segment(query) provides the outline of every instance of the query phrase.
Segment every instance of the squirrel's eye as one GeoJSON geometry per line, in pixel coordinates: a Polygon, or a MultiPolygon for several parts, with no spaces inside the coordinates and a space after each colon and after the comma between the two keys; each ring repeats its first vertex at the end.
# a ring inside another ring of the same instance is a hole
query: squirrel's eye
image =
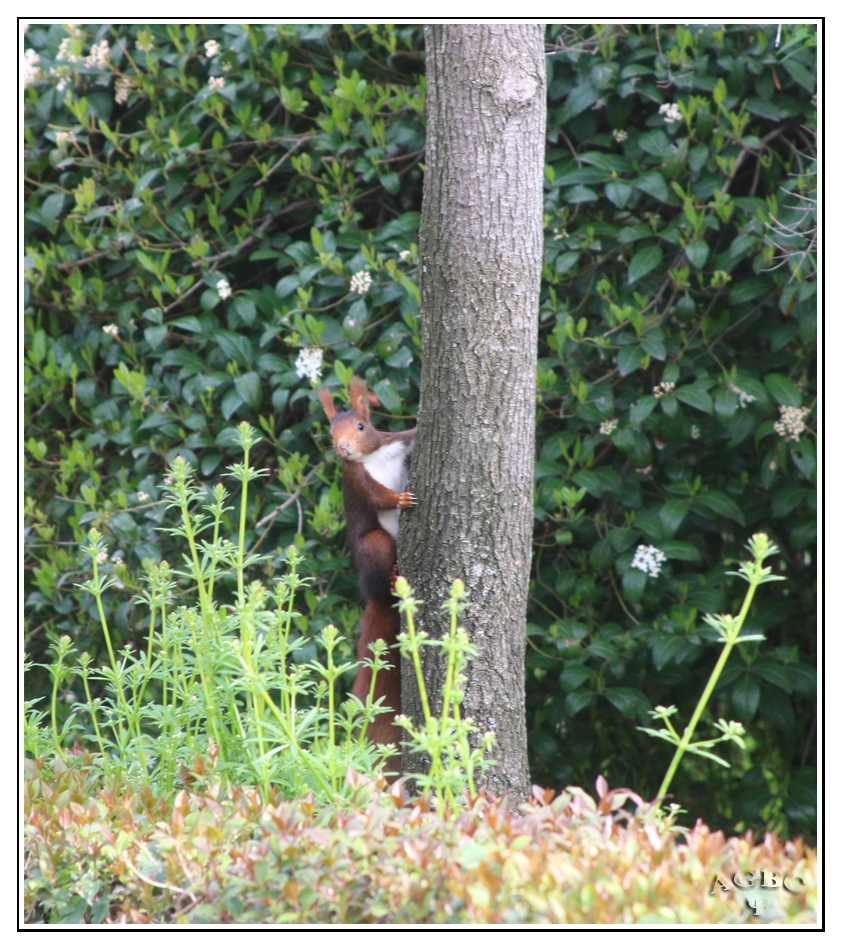
{"type": "Polygon", "coordinates": [[[358,423],[358,430],[362,431],[364,430],[364,426],[362,423],[358,423]]]}

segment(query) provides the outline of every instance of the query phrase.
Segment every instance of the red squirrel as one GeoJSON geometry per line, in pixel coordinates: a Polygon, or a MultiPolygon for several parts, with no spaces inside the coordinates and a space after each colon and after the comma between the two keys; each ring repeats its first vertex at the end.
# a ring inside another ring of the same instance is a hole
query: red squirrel
{"type": "MultiPolygon", "coordinates": [[[[370,399],[366,384],[355,376],[350,381],[351,409],[337,413],[330,390],[322,388],[317,393],[329,421],[332,443],[342,462],[344,481],[343,491],[348,540],[365,605],[362,617],[358,653],[358,661],[372,658],[369,645],[380,638],[390,647],[388,657],[392,667],[377,674],[375,699],[382,698],[392,712],[378,715],[368,728],[367,736],[376,743],[392,743],[400,749],[401,729],[393,723],[394,716],[400,713],[400,661],[397,640],[400,630],[400,619],[393,588],[397,567],[396,543],[399,511],[417,504],[415,496],[406,490],[409,460],[417,428],[400,432],[384,432],[375,429],[370,422],[370,399]]],[[[351,693],[365,703],[371,684],[371,668],[360,665],[351,693]]],[[[396,768],[401,756],[393,756],[387,767],[396,768]]]]}

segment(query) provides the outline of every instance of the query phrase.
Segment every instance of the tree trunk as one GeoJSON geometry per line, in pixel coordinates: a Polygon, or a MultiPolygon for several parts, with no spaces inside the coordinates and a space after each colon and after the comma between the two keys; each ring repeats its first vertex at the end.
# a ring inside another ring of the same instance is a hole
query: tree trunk
{"type": "MultiPolygon", "coordinates": [[[[428,85],[425,172],[420,238],[423,355],[418,426],[409,486],[419,497],[418,508],[402,514],[398,565],[424,603],[418,616],[419,626],[437,639],[443,632],[442,604],[454,578],[463,578],[471,605],[460,618],[479,654],[470,664],[464,709],[482,731],[496,732],[495,766],[483,783],[488,790],[518,799],[529,795],[524,688],[525,627],[532,538],[537,327],[543,240],[542,208],[546,102],[543,26],[515,25],[439,25],[425,27],[428,85]]],[[[428,693],[439,699],[446,671],[437,650],[427,650],[423,664],[428,693]]],[[[402,677],[403,711],[419,722],[422,716],[413,669],[405,664],[402,677]]],[[[404,771],[425,768],[416,756],[405,756],[404,771]]]]}

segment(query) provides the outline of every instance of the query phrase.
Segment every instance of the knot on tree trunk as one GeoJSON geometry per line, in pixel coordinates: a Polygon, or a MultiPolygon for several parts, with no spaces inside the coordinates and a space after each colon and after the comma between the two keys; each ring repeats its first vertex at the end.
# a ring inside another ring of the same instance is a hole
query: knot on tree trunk
{"type": "Polygon", "coordinates": [[[493,89],[493,94],[498,103],[503,107],[511,110],[527,104],[536,94],[538,87],[538,83],[535,77],[526,71],[518,69],[514,69],[505,73],[493,89]]]}

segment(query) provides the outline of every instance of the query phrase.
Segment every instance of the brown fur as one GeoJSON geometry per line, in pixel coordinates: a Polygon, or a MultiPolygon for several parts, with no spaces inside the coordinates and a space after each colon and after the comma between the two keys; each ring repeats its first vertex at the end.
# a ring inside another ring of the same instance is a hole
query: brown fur
{"type": "MultiPolygon", "coordinates": [[[[378,482],[367,472],[361,461],[382,446],[400,441],[413,442],[417,429],[394,433],[380,432],[370,423],[370,397],[364,382],[355,376],[350,382],[351,410],[337,412],[330,392],[324,388],[319,390],[318,397],[331,424],[332,443],[343,464],[344,483],[343,487],[348,540],[360,584],[361,593],[366,603],[361,620],[358,660],[370,659],[369,645],[379,638],[387,642],[392,669],[381,671],[376,678],[375,700],[382,697],[392,712],[380,714],[368,728],[368,736],[377,743],[393,743],[399,747],[401,731],[392,721],[401,710],[400,693],[400,660],[397,647],[400,619],[391,583],[396,573],[396,541],[379,523],[376,512],[411,507],[416,501],[411,492],[397,492],[378,482]]],[[[371,683],[371,669],[360,666],[351,692],[365,703],[371,683]]],[[[400,770],[400,753],[387,761],[387,770],[400,770]]]]}

